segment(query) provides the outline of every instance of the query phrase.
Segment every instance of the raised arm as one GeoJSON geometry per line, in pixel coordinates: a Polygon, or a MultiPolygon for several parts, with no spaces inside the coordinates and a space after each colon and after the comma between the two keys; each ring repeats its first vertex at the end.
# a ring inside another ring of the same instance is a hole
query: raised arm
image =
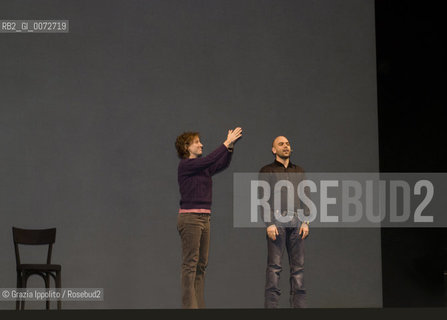
{"type": "Polygon", "coordinates": [[[227,153],[214,164],[210,167],[210,174],[212,175],[221,171],[227,168],[231,162],[233,149],[234,149],[234,145],[235,141],[239,139],[241,137],[242,133],[242,129],[238,127],[239,128],[237,128],[233,130],[229,130],[228,133],[227,138],[224,144],[227,148],[229,152],[227,153]]]}
{"type": "Polygon", "coordinates": [[[202,170],[206,169],[214,164],[221,158],[225,156],[228,151],[224,144],[222,144],[216,149],[205,157],[190,159],[185,159],[180,162],[179,167],[179,173],[186,175],[191,175],[202,170]]]}
{"type": "Polygon", "coordinates": [[[232,150],[235,141],[241,137],[242,133],[242,128],[236,128],[236,129],[228,131],[227,139],[223,143],[223,144],[216,149],[211,153],[204,157],[192,159],[185,159],[180,162],[179,169],[183,175],[191,175],[197,172],[208,168],[214,165],[217,168],[228,165],[231,158],[231,154],[229,154],[232,150]]]}

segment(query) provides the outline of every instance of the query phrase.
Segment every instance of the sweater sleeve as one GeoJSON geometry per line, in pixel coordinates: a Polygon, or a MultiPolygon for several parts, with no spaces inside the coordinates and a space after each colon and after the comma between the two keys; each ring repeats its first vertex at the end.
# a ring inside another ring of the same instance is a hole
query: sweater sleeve
{"type": "Polygon", "coordinates": [[[226,157],[229,152],[223,143],[222,145],[206,156],[204,157],[192,159],[185,159],[180,162],[179,168],[179,172],[183,175],[192,175],[202,170],[206,169],[210,167],[221,159],[226,157]]]}
{"type": "Polygon", "coordinates": [[[220,172],[228,167],[231,161],[233,152],[229,152],[229,151],[225,153],[224,156],[219,159],[212,165],[211,166],[209,170],[211,175],[213,175],[219,172],[220,172]]]}

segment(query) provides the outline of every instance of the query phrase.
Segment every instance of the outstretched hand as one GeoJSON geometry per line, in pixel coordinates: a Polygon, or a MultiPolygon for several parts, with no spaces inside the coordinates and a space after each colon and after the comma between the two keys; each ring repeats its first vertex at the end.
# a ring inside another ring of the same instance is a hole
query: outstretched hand
{"type": "Polygon", "coordinates": [[[236,140],[237,141],[242,135],[242,128],[238,127],[233,130],[229,130],[228,133],[226,141],[223,143],[227,146],[226,147],[232,146],[236,140]]]}

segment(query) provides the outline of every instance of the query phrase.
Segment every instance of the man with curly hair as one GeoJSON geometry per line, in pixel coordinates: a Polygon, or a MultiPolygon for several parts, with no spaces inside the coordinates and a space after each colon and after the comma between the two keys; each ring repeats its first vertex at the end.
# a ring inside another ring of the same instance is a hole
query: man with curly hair
{"type": "Polygon", "coordinates": [[[178,168],[178,183],[181,196],[177,227],[182,242],[182,308],[204,308],[204,278],[208,260],[210,233],[210,222],[212,195],[212,176],[228,167],[230,163],[234,144],[242,135],[242,129],[238,127],[233,130],[229,130],[225,142],[207,156],[202,157],[203,147],[198,132],[185,132],[177,137],[175,144],[180,161],[178,168]]]}

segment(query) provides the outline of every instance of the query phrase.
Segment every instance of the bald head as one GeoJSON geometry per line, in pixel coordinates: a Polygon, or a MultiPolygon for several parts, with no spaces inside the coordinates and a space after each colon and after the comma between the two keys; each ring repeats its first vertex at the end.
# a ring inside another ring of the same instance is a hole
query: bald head
{"type": "Polygon", "coordinates": [[[272,147],[275,146],[275,142],[276,144],[279,140],[283,140],[284,139],[288,141],[288,139],[286,137],[282,136],[278,136],[273,140],[272,145],[272,147]]]}
{"type": "Polygon", "coordinates": [[[287,138],[283,136],[278,136],[273,140],[272,147],[272,152],[275,156],[280,158],[283,159],[288,159],[290,156],[292,150],[289,142],[287,138]]]}

